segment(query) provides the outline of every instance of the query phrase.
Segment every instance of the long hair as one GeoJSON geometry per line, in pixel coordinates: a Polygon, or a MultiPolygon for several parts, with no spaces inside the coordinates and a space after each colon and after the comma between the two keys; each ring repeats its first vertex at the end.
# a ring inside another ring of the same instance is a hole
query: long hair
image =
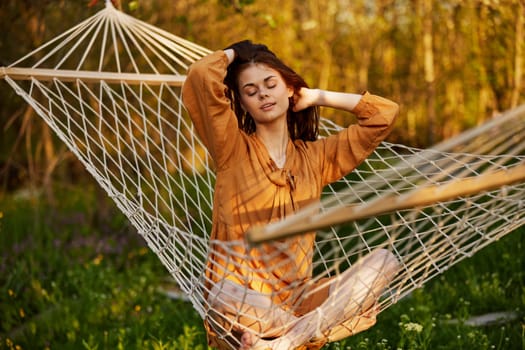
{"type": "MultiPolygon", "coordinates": [[[[232,104],[232,108],[237,116],[239,128],[249,134],[255,132],[256,126],[254,119],[249,113],[245,112],[241,106],[238,79],[240,73],[250,65],[259,63],[264,64],[280,73],[287,86],[293,89],[294,96],[298,96],[301,88],[308,86],[304,79],[289,67],[282,62],[277,56],[264,45],[257,44],[252,46],[253,50],[247,53],[243,51],[243,57],[236,57],[234,61],[228,66],[227,73],[224,82],[228,88],[226,93],[232,104]]],[[[297,112],[293,112],[294,101],[293,97],[289,99],[289,107],[287,113],[287,124],[290,137],[293,140],[313,141],[317,139],[319,132],[319,107],[310,107],[297,112]]]]}

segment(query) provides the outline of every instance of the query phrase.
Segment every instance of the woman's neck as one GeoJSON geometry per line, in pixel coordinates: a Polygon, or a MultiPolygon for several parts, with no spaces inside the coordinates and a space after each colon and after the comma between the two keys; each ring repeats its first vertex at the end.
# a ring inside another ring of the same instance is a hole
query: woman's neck
{"type": "Polygon", "coordinates": [[[286,161],[286,152],[289,139],[287,126],[284,122],[284,127],[276,128],[267,128],[260,125],[256,127],[256,134],[258,138],[262,141],[266,148],[270,156],[279,168],[283,168],[286,161]]]}

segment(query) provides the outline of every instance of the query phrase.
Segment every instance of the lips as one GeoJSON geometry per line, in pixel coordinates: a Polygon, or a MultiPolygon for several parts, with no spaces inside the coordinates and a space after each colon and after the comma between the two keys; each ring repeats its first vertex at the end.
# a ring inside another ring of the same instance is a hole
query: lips
{"type": "Polygon", "coordinates": [[[272,108],[275,104],[276,103],[267,103],[263,104],[260,108],[262,110],[268,110],[272,108]]]}

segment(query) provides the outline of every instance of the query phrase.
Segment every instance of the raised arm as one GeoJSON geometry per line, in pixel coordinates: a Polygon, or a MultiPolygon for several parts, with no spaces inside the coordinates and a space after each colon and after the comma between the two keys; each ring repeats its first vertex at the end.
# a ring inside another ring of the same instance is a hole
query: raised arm
{"type": "Polygon", "coordinates": [[[398,104],[388,99],[368,93],[361,94],[345,93],[303,88],[300,92],[300,97],[296,99],[295,106],[297,110],[311,106],[324,106],[346,111],[353,113],[357,118],[358,123],[351,125],[346,129],[335,135],[330,136],[317,142],[313,147],[317,151],[321,166],[323,183],[325,185],[339,179],[349,173],[371,154],[374,150],[388,135],[398,114],[399,108],[398,104]]]}
{"type": "Polygon", "coordinates": [[[233,58],[233,49],[224,51],[217,51],[192,64],[188,72],[182,90],[183,102],[192,120],[197,133],[209,151],[217,167],[221,167],[234,149],[240,134],[236,117],[230,105],[230,101],[225,94],[226,86],[223,81],[229,64],[233,58]]]}

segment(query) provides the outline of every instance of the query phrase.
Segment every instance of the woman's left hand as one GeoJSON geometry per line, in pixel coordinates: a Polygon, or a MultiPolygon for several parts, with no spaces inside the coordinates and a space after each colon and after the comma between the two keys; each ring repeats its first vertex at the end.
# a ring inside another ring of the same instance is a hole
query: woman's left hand
{"type": "Polygon", "coordinates": [[[294,100],[294,105],[293,109],[295,112],[300,111],[309,107],[316,106],[319,98],[320,93],[320,89],[313,89],[302,87],[298,94],[294,94],[293,98],[294,100]]]}

